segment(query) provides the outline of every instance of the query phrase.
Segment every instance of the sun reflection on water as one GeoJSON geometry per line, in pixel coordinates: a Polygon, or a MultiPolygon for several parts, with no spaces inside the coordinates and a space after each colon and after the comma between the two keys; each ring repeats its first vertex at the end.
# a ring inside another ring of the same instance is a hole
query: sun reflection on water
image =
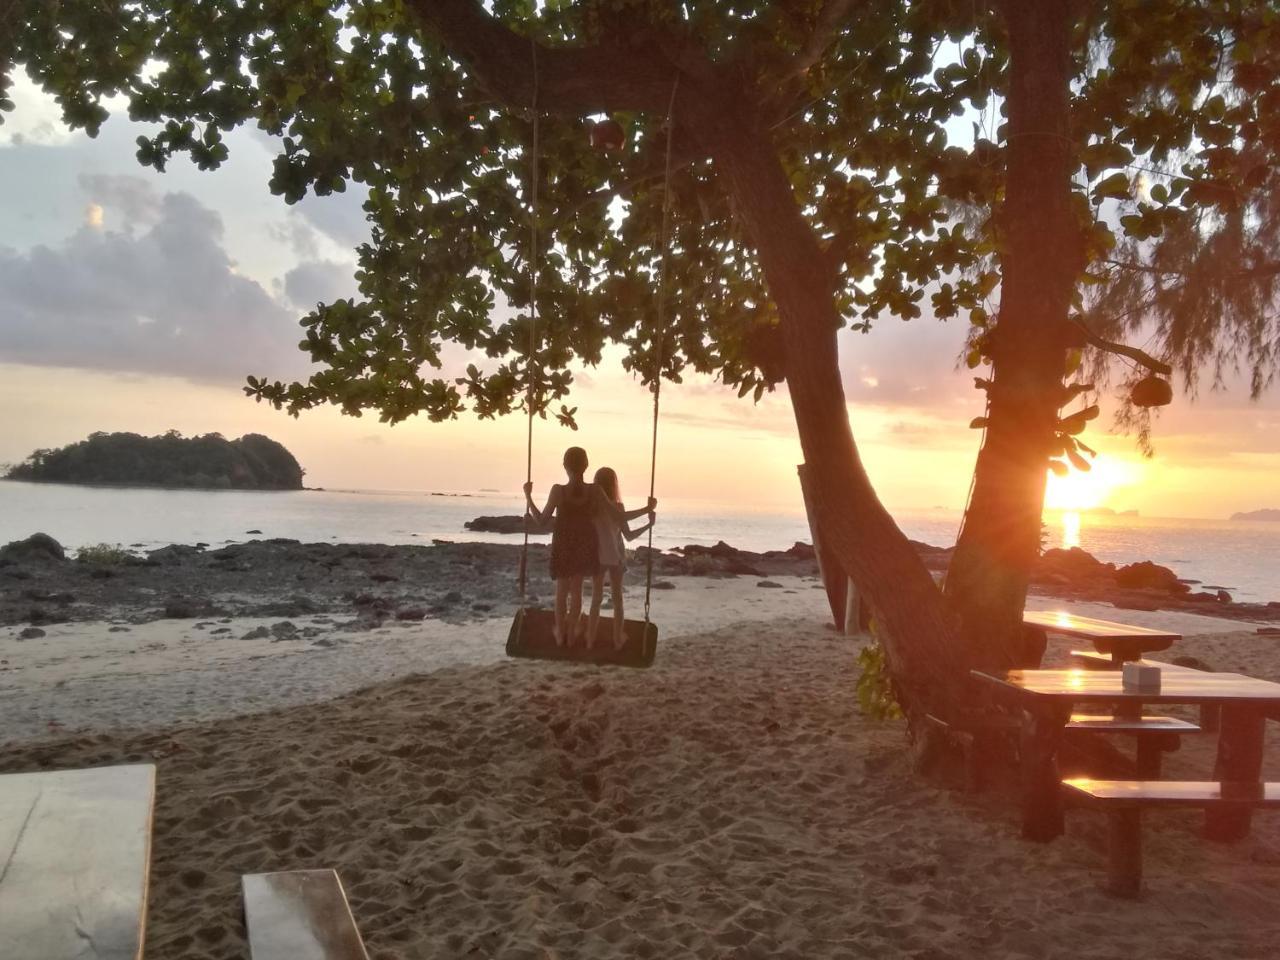
{"type": "Polygon", "coordinates": [[[1079,512],[1069,511],[1061,514],[1062,530],[1062,549],[1069,549],[1080,546],[1080,536],[1081,518],[1079,512]]]}

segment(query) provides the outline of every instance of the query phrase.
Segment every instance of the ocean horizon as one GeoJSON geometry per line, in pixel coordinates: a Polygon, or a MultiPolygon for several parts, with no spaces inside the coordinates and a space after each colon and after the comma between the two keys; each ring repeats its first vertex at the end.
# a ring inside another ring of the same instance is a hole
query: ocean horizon
{"type": "MultiPolygon", "coordinates": [[[[493,490],[414,490],[310,489],[298,491],[235,491],[75,485],[6,481],[0,485],[0,544],[43,531],[70,549],[106,542],[143,552],[174,543],[220,545],[258,538],[286,538],[309,542],[425,544],[435,541],[519,543],[519,537],[465,530],[465,522],[480,516],[509,515],[522,511],[521,495],[493,490]]],[[[1148,560],[1173,568],[1179,577],[1230,591],[1236,600],[1257,602],[1280,599],[1280,522],[1149,517],[1086,511],[1045,511],[1045,547],[1080,547],[1103,561],[1120,564],[1148,560]]],[[[652,544],[661,549],[721,541],[752,551],[778,550],[812,539],[797,495],[797,507],[756,509],[702,500],[663,498],[652,544]]],[[[952,545],[961,522],[961,511],[941,507],[890,511],[909,538],[939,546],[952,545]]]]}

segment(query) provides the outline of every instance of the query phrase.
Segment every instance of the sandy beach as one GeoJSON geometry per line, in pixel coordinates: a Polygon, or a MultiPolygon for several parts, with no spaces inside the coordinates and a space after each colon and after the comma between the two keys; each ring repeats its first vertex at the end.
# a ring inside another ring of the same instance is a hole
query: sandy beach
{"type": "MultiPolygon", "coordinates": [[[[148,622],[114,634],[105,620],[53,624],[39,641],[18,641],[16,626],[0,632],[0,705],[8,742],[0,751],[1,772],[151,760],[159,767],[147,957],[156,959],[245,957],[238,882],[243,873],[309,867],[338,868],[372,957],[387,960],[451,957],[537,958],[974,957],[1168,958],[1269,956],[1280,926],[1272,905],[1280,889],[1280,819],[1259,815],[1251,839],[1226,848],[1199,840],[1195,813],[1154,814],[1147,820],[1147,896],[1137,903],[1112,900],[1098,889],[1105,853],[1105,822],[1086,810],[1069,813],[1067,836],[1045,847],[1021,842],[1011,795],[972,797],[915,775],[903,725],[862,718],[854,696],[859,642],[826,627],[825,597],[810,579],[678,578],[654,602],[663,633],[657,664],[649,671],[594,669],[504,659],[505,619],[425,620],[344,633],[326,616],[296,618],[297,633],[280,638],[265,618],[148,622]]],[[[1130,622],[1158,623],[1188,634],[1178,652],[1226,668],[1280,680],[1280,642],[1245,624],[1177,613],[1123,612],[1130,622]]],[[[1167,763],[1169,775],[1208,776],[1214,743],[1193,737],[1167,763]]],[[[1060,662],[1068,647],[1055,641],[1047,662],[1060,662]]],[[[1105,615],[1108,607],[1077,603],[1074,610],[1105,615]]]]}

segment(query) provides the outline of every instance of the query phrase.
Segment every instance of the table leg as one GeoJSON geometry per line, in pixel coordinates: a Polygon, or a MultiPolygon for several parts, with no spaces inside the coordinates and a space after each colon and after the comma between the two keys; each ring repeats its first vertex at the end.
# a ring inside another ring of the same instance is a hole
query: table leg
{"type": "MultiPolygon", "coordinates": [[[[1265,714],[1256,707],[1222,705],[1218,749],[1214,772],[1215,779],[1225,782],[1256,783],[1261,779],[1265,726],[1265,714]]],[[[1242,839],[1249,834],[1252,812],[1247,806],[1224,804],[1206,811],[1204,834],[1206,838],[1221,842],[1230,842],[1242,839]]]]}
{"type": "Polygon", "coordinates": [[[1024,710],[1020,744],[1022,787],[1022,837],[1038,842],[1048,842],[1063,833],[1062,785],[1057,762],[1057,755],[1065,726],[1071,715],[1070,705],[1062,706],[1055,705],[1024,710]]]}

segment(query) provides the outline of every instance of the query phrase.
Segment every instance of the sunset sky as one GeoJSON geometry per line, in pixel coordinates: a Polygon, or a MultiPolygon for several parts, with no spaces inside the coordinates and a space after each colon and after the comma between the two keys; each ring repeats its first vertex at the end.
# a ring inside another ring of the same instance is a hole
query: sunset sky
{"type": "MultiPolygon", "coordinates": [[[[71,443],[94,431],[265,433],[288,445],[306,468],[309,486],[370,489],[517,489],[524,476],[524,421],[409,422],[393,428],[323,409],[296,420],[244,398],[239,389],[247,373],[289,379],[306,373],[296,320],[312,303],[352,293],[353,247],[367,234],[357,192],[288,207],[266,187],[276,146],[258,131],[239,130],[230,138],[231,160],[215,173],[201,173],[183,159],[159,175],[133,158],[139,128],[118,111],[95,140],[63,128],[52,103],[20,76],[13,96],[17,104],[0,131],[0,276],[0,405],[0,463],[19,461],[34,449],[71,443]]],[[[966,423],[982,409],[969,372],[955,368],[963,328],[927,319],[882,322],[869,334],[842,334],[842,364],[855,432],[881,496],[891,508],[962,507],[978,442],[966,423]]],[[[1110,406],[1085,439],[1102,451],[1095,471],[1051,484],[1050,506],[1136,508],[1150,516],[1222,517],[1234,511],[1280,506],[1280,397],[1274,391],[1256,405],[1238,383],[1192,402],[1180,396],[1157,423],[1155,460],[1143,460],[1130,438],[1106,434],[1110,406]]],[[[784,390],[755,405],[704,379],[665,389],[660,455],[660,494],[767,508],[796,506],[798,446],[784,390]]],[[[579,434],[543,421],[536,428],[535,472],[542,488],[557,478],[560,453],[569,442],[584,445],[596,463],[610,463],[632,490],[647,486],[649,395],[620,369],[616,356],[578,378],[579,434]]]]}

